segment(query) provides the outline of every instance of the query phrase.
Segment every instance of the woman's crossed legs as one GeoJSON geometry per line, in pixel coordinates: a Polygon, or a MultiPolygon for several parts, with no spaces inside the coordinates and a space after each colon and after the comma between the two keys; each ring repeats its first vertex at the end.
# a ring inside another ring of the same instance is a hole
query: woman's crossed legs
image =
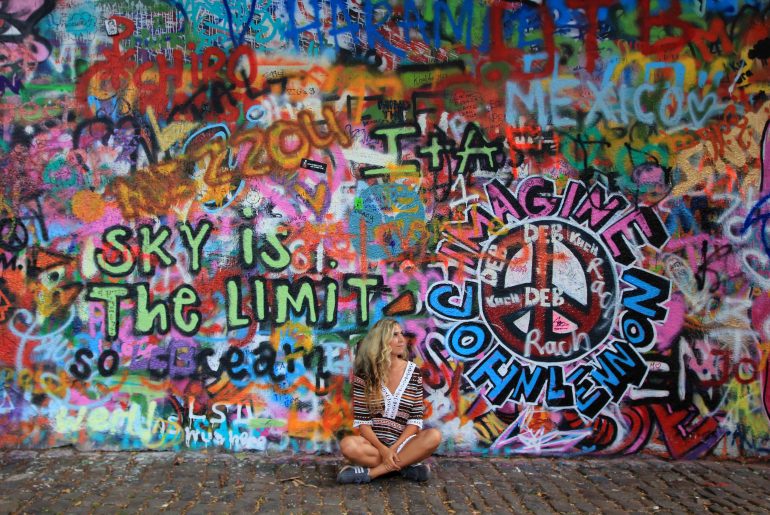
{"type": "MultiPolygon", "coordinates": [[[[364,438],[360,436],[351,435],[342,439],[340,443],[342,454],[353,463],[370,468],[369,475],[372,479],[392,471],[382,460],[379,451],[364,438]]],[[[432,455],[438,447],[441,441],[441,433],[435,429],[427,429],[420,431],[406,442],[398,454],[398,464],[402,468],[421,461],[432,455]]]]}

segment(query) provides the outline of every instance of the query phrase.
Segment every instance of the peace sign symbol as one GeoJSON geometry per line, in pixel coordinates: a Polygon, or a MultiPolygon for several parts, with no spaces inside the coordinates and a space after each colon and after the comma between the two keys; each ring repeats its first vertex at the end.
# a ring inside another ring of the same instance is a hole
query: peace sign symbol
{"type": "Polygon", "coordinates": [[[28,234],[24,225],[19,219],[13,218],[4,218],[0,220],[0,249],[10,252],[18,252],[27,246],[28,240],[28,234]]]}
{"type": "Polygon", "coordinates": [[[608,336],[612,328],[616,307],[617,277],[609,254],[599,239],[581,227],[556,219],[540,219],[519,225],[490,244],[480,264],[482,314],[488,324],[500,341],[521,357],[534,362],[548,363],[573,361],[590,352],[608,336]]]}

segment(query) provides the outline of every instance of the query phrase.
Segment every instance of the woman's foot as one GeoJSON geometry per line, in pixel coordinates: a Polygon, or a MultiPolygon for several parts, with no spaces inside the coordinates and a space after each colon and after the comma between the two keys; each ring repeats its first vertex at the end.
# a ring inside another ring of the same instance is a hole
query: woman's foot
{"type": "Polygon", "coordinates": [[[358,483],[367,483],[371,482],[371,478],[369,474],[369,469],[365,467],[359,466],[347,465],[340,470],[337,476],[337,482],[341,484],[358,483]]]}
{"type": "Polygon", "coordinates": [[[428,481],[431,476],[431,472],[429,466],[421,463],[420,464],[416,464],[405,467],[400,471],[401,475],[406,479],[413,481],[420,482],[428,481]]]}

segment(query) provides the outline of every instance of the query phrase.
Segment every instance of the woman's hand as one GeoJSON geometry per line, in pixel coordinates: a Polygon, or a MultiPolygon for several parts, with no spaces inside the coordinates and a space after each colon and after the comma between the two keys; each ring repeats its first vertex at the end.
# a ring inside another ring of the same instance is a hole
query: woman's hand
{"type": "Polygon", "coordinates": [[[386,466],[386,468],[390,471],[400,470],[400,459],[396,453],[393,449],[385,446],[383,446],[379,451],[382,459],[382,463],[386,466]]]}

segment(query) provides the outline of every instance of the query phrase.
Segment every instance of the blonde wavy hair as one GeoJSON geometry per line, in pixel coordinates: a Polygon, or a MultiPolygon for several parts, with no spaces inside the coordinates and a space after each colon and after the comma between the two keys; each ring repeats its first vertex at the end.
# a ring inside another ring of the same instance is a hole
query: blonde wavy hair
{"type": "Polygon", "coordinates": [[[365,381],[365,395],[371,412],[375,412],[383,407],[384,402],[380,385],[385,382],[391,365],[391,351],[389,343],[395,328],[400,325],[394,319],[384,318],[375,323],[368,333],[360,343],[355,358],[355,373],[365,381]]]}

